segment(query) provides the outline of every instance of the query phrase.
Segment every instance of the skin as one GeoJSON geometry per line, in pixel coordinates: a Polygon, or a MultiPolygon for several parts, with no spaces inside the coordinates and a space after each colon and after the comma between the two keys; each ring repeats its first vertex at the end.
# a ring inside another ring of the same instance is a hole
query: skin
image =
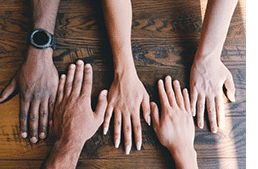
{"type": "Polygon", "coordinates": [[[118,148],[121,140],[121,127],[123,130],[125,143],[124,144],[126,154],[129,154],[132,146],[132,132],[134,134],[137,150],[141,150],[142,140],[142,131],[140,119],[140,109],[142,108],[143,115],[146,122],[150,125],[151,120],[150,115],[150,105],[149,96],[144,86],[138,77],[135,67],[131,47],[131,35],[132,13],[131,3],[130,0],[103,0],[103,7],[105,20],[112,50],[114,65],[114,79],[111,85],[108,97],[108,105],[103,126],[103,133],[107,134],[111,118],[114,113],[114,137],[115,147],[118,148]]]}
{"type": "Polygon", "coordinates": [[[46,160],[45,164],[43,164],[43,168],[59,168],[68,169],[75,168],[79,158],[82,149],[86,141],[90,139],[96,132],[104,120],[104,115],[107,105],[107,90],[103,90],[99,95],[97,107],[95,112],[92,111],[91,106],[92,77],[93,74],[91,65],[89,64],[84,65],[83,61],[78,60],[76,64],[77,65],[71,64],[66,78],[65,74],[61,76],[59,83],[56,105],[55,104],[52,132],[56,139],[54,146],[53,146],[49,155],[46,160]]]}
{"type": "MultiPolygon", "coordinates": [[[[49,48],[42,50],[37,49],[29,45],[25,60],[21,66],[21,67],[12,78],[7,86],[2,90],[0,97],[0,103],[3,103],[7,99],[17,90],[20,92],[20,121],[21,137],[26,138],[29,136],[31,142],[36,143],[39,138],[44,139],[47,135],[48,121],[51,120],[50,118],[53,111],[54,105],[58,84],[58,73],[55,67],[52,59],[53,51],[51,48],[49,48]]],[[[33,30],[41,28],[46,30],[52,34],[54,33],[55,22],[59,3],[59,0],[49,0],[45,1],[35,0],[30,0],[33,8],[33,30]]]]}
{"type": "Polygon", "coordinates": [[[153,125],[154,130],[161,144],[169,150],[175,161],[176,168],[181,169],[193,169],[198,168],[197,161],[197,156],[196,152],[194,148],[194,140],[195,130],[192,115],[190,108],[190,104],[189,97],[187,89],[184,89],[182,94],[180,84],[176,79],[173,83],[173,89],[172,86],[172,80],[170,76],[165,77],[165,83],[161,80],[158,81],[158,89],[161,106],[161,115],[159,114],[159,110],[157,104],[151,101],[151,113],[153,125]]]}
{"type": "Polygon", "coordinates": [[[235,90],[233,78],[230,72],[221,61],[220,57],[225,39],[226,39],[228,27],[236,5],[238,0],[220,0],[212,1],[214,0],[209,0],[208,3],[201,33],[200,41],[191,70],[190,80],[191,96],[191,106],[194,117],[197,109],[197,123],[200,128],[203,128],[204,124],[204,116],[205,102],[207,109],[211,131],[215,134],[218,130],[218,127],[222,129],[225,127],[225,117],[223,97],[223,85],[226,90],[226,94],[229,100],[233,102],[235,101],[235,90]]]}

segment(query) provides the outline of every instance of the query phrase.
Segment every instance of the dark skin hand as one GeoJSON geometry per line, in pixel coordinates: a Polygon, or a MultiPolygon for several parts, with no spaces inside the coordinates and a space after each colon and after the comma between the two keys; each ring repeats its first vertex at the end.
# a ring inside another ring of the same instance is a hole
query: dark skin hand
{"type": "Polygon", "coordinates": [[[21,137],[26,138],[29,136],[31,142],[35,144],[38,140],[38,136],[42,139],[46,138],[47,133],[48,121],[53,111],[54,105],[58,84],[58,73],[56,68],[53,63],[52,58],[53,50],[49,48],[48,49],[40,50],[34,48],[30,46],[28,50],[27,58],[20,68],[10,81],[9,83],[2,92],[0,96],[0,102],[4,102],[17,88],[20,92],[20,121],[21,137]]]}

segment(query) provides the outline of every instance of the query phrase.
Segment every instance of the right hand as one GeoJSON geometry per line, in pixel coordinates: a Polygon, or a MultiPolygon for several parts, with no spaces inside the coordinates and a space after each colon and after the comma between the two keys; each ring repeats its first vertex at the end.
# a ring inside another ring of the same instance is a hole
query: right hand
{"type": "Polygon", "coordinates": [[[170,150],[175,151],[181,151],[186,148],[193,148],[194,139],[195,131],[193,119],[191,114],[189,97],[187,89],[184,89],[182,95],[179,82],[176,79],[173,83],[174,89],[173,91],[172,84],[171,76],[167,76],[165,80],[165,89],[164,87],[163,80],[158,80],[158,89],[161,105],[161,118],[159,115],[159,111],[155,102],[151,102],[151,112],[153,123],[153,127],[161,144],[166,147],[170,150]]]}
{"type": "Polygon", "coordinates": [[[0,103],[6,100],[13,94],[15,90],[20,90],[20,122],[21,136],[25,139],[28,135],[31,142],[35,144],[38,140],[38,136],[43,140],[47,134],[48,122],[50,118],[53,111],[54,105],[58,84],[58,73],[56,68],[52,60],[53,50],[49,48],[42,50],[37,49],[29,45],[28,53],[25,61],[6,87],[3,90],[0,96],[0,103]]]}

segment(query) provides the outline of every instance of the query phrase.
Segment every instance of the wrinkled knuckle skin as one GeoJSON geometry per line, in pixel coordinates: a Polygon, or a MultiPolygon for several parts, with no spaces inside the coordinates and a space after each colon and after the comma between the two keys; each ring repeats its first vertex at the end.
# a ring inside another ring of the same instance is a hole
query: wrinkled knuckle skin
{"type": "Polygon", "coordinates": [[[215,113],[215,107],[209,107],[208,110],[208,112],[213,113],[215,113]]]}
{"type": "Polygon", "coordinates": [[[137,133],[141,131],[141,127],[142,126],[139,125],[135,126],[134,130],[136,131],[134,132],[138,132],[137,133]]]}
{"type": "Polygon", "coordinates": [[[37,120],[36,114],[32,113],[30,115],[30,121],[32,122],[36,122],[37,120]]]}
{"type": "Polygon", "coordinates": [[[130,126],[126,126],[125,128],[125,132],[128,133],[131,131],[130,128],[130,126]]]}

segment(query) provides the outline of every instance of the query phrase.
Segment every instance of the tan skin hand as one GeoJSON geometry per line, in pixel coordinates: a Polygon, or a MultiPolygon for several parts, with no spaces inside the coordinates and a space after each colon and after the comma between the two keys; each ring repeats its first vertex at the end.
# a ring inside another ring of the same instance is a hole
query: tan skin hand
{"type": "Polygon", "coordinates": [[[233,79],[231,74],[224,64],[219,60],[208,61],[207,64],[203,62],[207,60],[203,60],[195,62],[194,63],[191,70],[191,78],[190,82],[191,90],[191,104],[193,115],[195,115],[195,106],[197,109],[197,122],[199,127],[203,129],[204,123],[204,115],[205,101],[206,103],[206,107],[208,112],[208,116],[211,130],[212,132],[217,133],[218,127],[223,128],[225,127],[225,115],[224,111],[223,90],[223,84],[226,89],[226,93],[230,101],[235,101],[235,89],[233,79]]]}
{"type": "Polygon", "coordinates": [[[47,168],[51,169],[56,168],[68,169],[75,168],[79,158],[82,149],[86,141],[90,139],[96,132],[100,126],[103,122],[106,109],[107,105],[107,90],[103,90],[99,95],[98,102],[95,112],[92,111],[91,104],[91,95],[92,87],[93,79],[92,81],[93,75],[92,68],[90,64],[86,64],[85,67],[82,60],[78,60],[75,65],[71,64],[68,71],[67,77],[64,75],[61,76],[59,83],[57,98],[54,111],[53,125],[52,130],[52,134],[55,136],[56,140],[47,159],[45,164],[43,164],[43,168],[47,168]]]}
{"type": "Polygon", "coordinates": [[[114,135],[115,147],[118,148],[120,143],[121,135],[121,128],[123,124],[123,129],[125,141],[125,148],[126,154],[129,154],[132,144],[132,129],[135,136],[135,141],[137,150],[141,150],[142,140],[142,133],[140,115],[140,108],[142,107],[144,117],[146,121],[150,124],[150,119],[149,96],[141,81],[139,80],[138,76],[130,73],[126,73],[121,76],[116,76],[110,88],[110,91],[108,97],[108,106],[105,118],[105,121],[103,125],[104,131],[104,135],[107,132],[112,114],[114,111],[114,135]],[[131,122],[133,126],[133,130],[131,127],[131,122]]]}
{"type": "Polygon", "coordinates": [[[176,79],[173,83],[174,89],[172,87],[172,80],[170,76],[165,77],[165,88],[162,80],[158,80],[158,90],[160,99],[161,107],[161,116],[159,113],[158,106],[153,101],[151,104],[151,112],[154,130],[161,144],[167,148],[171,153],[175,161],[177,168],[198,168],[197,163],[196,153],[194,149],[194,141],[195,131],[194,124],[190,109],[190,102],[188,93],[187,89],[184,89],[182,94],[180,84],[176,79]]]}
{"type": "Polygon", "coordinates": [[[5,101],[15,90],[19,89],[20,93],[20,122],[21,134],[23,138],[29,137],[31,142],[35,144],[38,140],[39,136],[42,140],[47,136],[48,121],[53,111],[54,105],[58,84],[58,73],[53,63],[52,58],[53,51],[49,48],[44,50],[39,50],[34,48],[30,46],[28,52],[26,60],[6,87],[2,92],[0,98],[0,102],[5,101]]]}
{"type": "Polygon", "coordinates": [[[107,91],[105,90],[102,91],[99,96],[98,104],[96,108],[96,112],[93,112],[91,106],[92,75],[92,69],[90,64],[86,64],[84,69],[84,62],[80,60],[76,62],[76,66],[73,64],[70,65],[67,77],[64,75],[61,76],[58,90],[58,94],[54,112],[54,118],[53,125],[54,133],[57,137],[57,139],[64,137],[70,138],[73,140],[84,141],[84,142],[91,138],[95,133],[101,124],[103,123],[105,110],[107,105],[107,91]]]}

